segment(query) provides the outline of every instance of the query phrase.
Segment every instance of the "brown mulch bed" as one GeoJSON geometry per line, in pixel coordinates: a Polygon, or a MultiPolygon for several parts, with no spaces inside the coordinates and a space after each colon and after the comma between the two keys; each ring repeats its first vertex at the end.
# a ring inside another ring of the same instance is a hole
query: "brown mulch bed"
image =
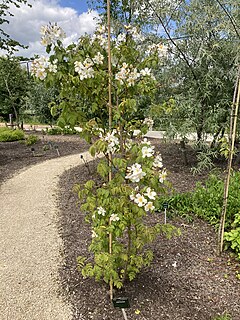
{"type": "MultiPolygon", "coordinates": [[[[175,216],[167,221],[181,229],[183,235],[168,240],[161,236],[151,247],[154,252],[154,259],[151,267],[143,269],[135,280],[126,284],[124,290],[115,292],[115,297],[122,296],[128,297],[130,302],[130,309],[126,310],[128,320],[161,320],[191,320],[211,320],[215,317],[225,312],[231,314],[233,320],[240,320],[240,305],[239,300],[240,282],[236,277],[236,270],[240,271],[240,265],[225,252],[220,258],[216,254],[216,233],[213,228],[201,220],[195,219],[191,223],[175,216]],[[134,313],[139,310],[139,314],[134,313]]],[[[90,230],[86,224],[77,204],[77,196],[72,192],[73,184],[83,182],[90,178],[88,170],[84,165],[65,172],[60,180],[58,201],[60,210],[59,225],[59,230],[63,239],[65,261],[60,271],[62,293],[73,306],[74,320],[96,320],[109,319],[120,320],[124,319],[120,310],[114,309],[108,295],[108,286],[103,283],[97,283],[92,279],[83,279],[81,275],[76,268],[76,256],[81,255],[88,255],[88,249],[90,230]]],[[[87,144],[77,136],[44,136],[44,138],[40,135],[41,140],[34,147],[35,156],[33,156],[31,148],[18,142],[0,143],[0,183],[14,174],[18,170],[48,159],[58,156],[55,147],[57,145],[61,156],[76,153],[80,153],[87,149],[87,144]],[[42,149],[51,142],[53,147],[45,151],[42,149]]],[[[184,165],[182,154],[178,144],[166,144],[154,139],[157,148],[161,151],[165,165],[169,172],[169,179],[177,190],[181,192],[192,190],[198,180],[204,181],[208,173],[197,176],[192,176],[191,167],[195,162],[195,155],[189,146],[188,153],[189,166],[184,165]]],[[[93,172],[95,163],[90,163],[90,168],[93,172]]],[[[156,218],[162,221],[163,217],[160,213],[156,218]]]]}
{"type": "Polygon", "coordinates": [[[73,154],[80,153],[87,150],[89,146],[83,139],[76,135],[42,135],[41,133],[32,131],[33,132],[26,132],[26,135],[36,135],[39,137],[39,141],[35,144],[28,146],[23,141],[7,142],[0,142],[0,184],[6,179],[10,177],[19,170],[34,164],[58,157],[57,148],[61,157],[73,154]]]}
{"type": "MultiPolygon", "coordinates": [[[[167,221],[181,229],[182,235],[168,240],[162,236],[151,247],[154,252],[154,259],[151,267],[144,269],[135,280],[126,284],[124,290],[114,292],[116,297],[125,296],[129,298],[131,307],[126,312],[129,319],[143,320],[147,319],[156,320],[162,319],[181,320],[209,320],[226,312],[232,315],[233,320],[240,320],[240,309],[239,298],[240,282],[235,275],[240,266],[225,252],[221,258],[216,255],[216,233],[213,228],[203,221],[195,218],[191,223],[176,217],[167,221]]],[[[89,173],[86,167],[78,167],[67,172],[61,177],[59,203],[61,212],[60,229],[64,243],[65,264],[60,271],[64,290],[74,309],[74,320],[124,319],[120,310],[114,308],[109,299],[108,286],[103,283],[97,283],[92,279],[83,279],[81,275],[76,268],[76,257],[80,255],[89,256],[88,250],[89,240],[91,234],[90,227],[86,224],[77,204],[77,196],[71,191],[74,183],[82,183],[90,178],[89,173]]],[[[188,155],[189,165],[185,167],[179,144],[164,144],[159,141],[155,140],[156,148],[161,151],[165,165],[169,171],[169,178],[176,190],[183,192],[194,189],[196,181],[204,181],[208,174],[193,176],[191,172],[191,167],[195,162],[195,155],[189,146],[188,155]]],[[[90,168],[93,173],[96,163],[89,163],[90,168]]],[[[154,219],[163,221],[162,213],[154,219]]]]}

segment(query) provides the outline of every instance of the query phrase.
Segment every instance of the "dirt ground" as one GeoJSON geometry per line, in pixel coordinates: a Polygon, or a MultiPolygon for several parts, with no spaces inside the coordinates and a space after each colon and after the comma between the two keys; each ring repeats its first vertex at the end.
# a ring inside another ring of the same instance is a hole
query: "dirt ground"
{"type": "MultiPolygon", "coordinates": [[[[236,277],[236,271],[240,271],[240,265],[225,252],[220,258],[216,254],[216,233],[213,228],[197,218],[191,223],[176,217],[169,217],[167,221],[181,229],[182,235],[168,240],[161,236],[151,247],[154,253],[154,259],[151,266],[144,269],[134,281],[127,283],[123,291],[115,291],[115,297],[128,297],[130,302],[130,308],[126,310],[127,318],[133,320],[188,320],[210,320],[219,315],[229,313],[233,320],[240,320],[240,305],[239,301],[240,289],[240,282],[236,277]]],[[[89,226],[85,224],[84,219],[77,205],[77,197],[72,190],[75,183],[86,181],[90,178],[89,172],[86,166],[80,166],[66,172],[60,179],[58,200],[60,212],[59,221],[59,230],[64,242],[64,250],[65,262],[59,271],[60,278],[61,294],[72,304],[74,313],[74,320],[94,320],[109,319],[119,320],[124,319],[122,312],[114,308],[109,300],[108,287],[102,283],[97,283],[92,279],[83,279],[81,275],[76,268],[76,257],[80,255],[88,256],[88,246],[90,234],[89,226]]],[[[57,144],[61,156],[74,153],[81,153],[87,149],[87,144],[76,136],[40,136],[41,140],[34,147],[35,157],[31,148],[18,142],[0,143],[0,183],[7,179],[19,169],[58,156],[56,149],[57,144]]],[[[185,166],[179,144],[167,144],[158,140],[154,140],[157,149],[161,151],[165,167],[169,172],[169,179],[178,191],[183,192],[193,189],[197,180],[203,180],[207,177],[207,173],[197,176],[193,176],[190,169],[195,162],[195,155],[189,146],[188,153],[189,166],[185,166]]],[[[163,214],[161,213],[152,219],[163,221],[163,214]]],[[[94,173],[95,163],[89,163],[90,170],[94,173]]]]}

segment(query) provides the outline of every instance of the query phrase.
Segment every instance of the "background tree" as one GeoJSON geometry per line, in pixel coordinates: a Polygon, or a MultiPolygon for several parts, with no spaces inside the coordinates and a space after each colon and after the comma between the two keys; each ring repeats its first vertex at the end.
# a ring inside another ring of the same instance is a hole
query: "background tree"
{"type": "Polygon", "coordinates": [[[11,38],[9,34],[4,31],[4,24],[9,24],[9,17],[13,16],[13,15],[10,8],[13,5],[18,8],[19,8],[21,4],[26,4],[24,5],[32,6],[29,4],[27,4],[27,0],[2,0],[0,4],[0,49],[6,50],[7,52],[11,54],[18,50],[17,47],[27,48],[25,46],[21,44],[17,41],[11,38]]]}
{"type": "Polygon", "coordinates": [[[21,109],[25,106],[25,98],[27,94],[29,86],[29,80],[27,72],[20,66],[18,58],[0,57],[0,113],[3,118],[7,121],[9,114],[13,114],[17,123],[19,123],[19,113],[21,109]]]}
{"type": "Polygon", "coordinates": [[[51,113],[50,103],[57,100],[58,93],[56,89],[56,88],[52,86],[48,88],[47,89],[45,85],[43,82],[35,81],[31,78],[31,83],[29,88],[25,102],[26,102],[25,113],[24,111],[26,119],[27,118],[29,114],[32,118],[31,120],[35,119],[37,121],[42,122],[40,123],[52,124],[54,120],[54,118],[51,113]]]}

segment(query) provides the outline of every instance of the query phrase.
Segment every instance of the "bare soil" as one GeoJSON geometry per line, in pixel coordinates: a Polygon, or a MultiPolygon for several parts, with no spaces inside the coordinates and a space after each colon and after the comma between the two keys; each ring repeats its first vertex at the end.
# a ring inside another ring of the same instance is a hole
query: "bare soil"
{"type": "MultiPolygon", "coordinates": [[[[220,258],[216,254],[216,231],[203,220],[195,219],[191,223],[178,217],[168,217],[168,221],[181,229],[182,235],[168,240],[161,236],[151,247],[154,252],[154,259],[151,266],[143,270],[134,281],[127,283],[124,290],[114,292],[116,297],[128,296],[130,303],[130,308],[126,310],[128,319],[175,320],[210,320],[219,315],[229,313],[233,320],[240,320],[240,305],[239,300],[240,282],[236,277],[236,271],[240,271],[240,265],[226,251],[220,258]]],[[[92,279],[83,279],[81,275],[77,270],[76,257],[80,255],[89,256],[88,248],[90,233],[90,228],[84,221],[84,217],[79,209],[77,195],[72,191],[74,184],[83,182],[91,178],[87,166],[80,166],[66,172],[60,179],[58,200],[60,212],[59,219],[59,231],[64,242],[64,250],[65,262],[59,271],[61,283],[61,292],[72,306],[74,315],[73,320],[94,320],[111,319],[120,320],[124,319],[121,310],[115,309],[109,299],[107,285],[103,283],[97,283],[92,279]]],[[[87,149],[87,144],[76,136],[46,136],[34,146],[35,157],[30,148],[18,142],[6,143],[0,143],[0,183],[24,167],[58,156],[54,144],[57,144],[60,156],[75,153],[81,153],[87,149]],[[48,150],[43,152],[44,145],[51,146],[48,150]]],[[[153,140],[156,147],[161,151],[165,166],[169,172],[169,179],[178,192],[183,192],[194,189],[196,181],[206,179],[208,172],[194,177],[191,172],[191,166],[195,164],[195,153],[189,146],[188,151],[188,165],[184,164],[182,153],[178,144],[166,144],[158,140],[153,140]]],[[[150,219],[163,221],[163,213],[150,219]]],[[[92,173],[97,163],[91,162],[89,166],[92,173]]]]}

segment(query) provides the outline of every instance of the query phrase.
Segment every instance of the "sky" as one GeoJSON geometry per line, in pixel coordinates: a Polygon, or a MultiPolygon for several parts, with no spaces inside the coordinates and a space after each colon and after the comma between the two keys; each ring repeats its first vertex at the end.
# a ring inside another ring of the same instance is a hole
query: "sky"
{"type": "MultiPolygon", "coordinates": [[[[50,22],[57,22],[64,30],[67,36],[64,43],[67,45],[77,40],[83,33],[92,33],[95,28],[99,12],[93,11],[88,12],[87,0],[29,0],[28,2],[32,4],[32,8],[22,4],[20,8],[11,7],[11,11],[14,15],[13,17],[9,17],[9,24],[4,24],[4,29],[12,38],[29,47],[28,49],[21,49],[15,54],[30,58],[36,54],[43,55],[45,51],[43,46],[40,44],[41,36],[39,31],[41,26],[49,23],[50,22]]],[[[5,53],[0,51],[0,55],[5,53]]]]}

